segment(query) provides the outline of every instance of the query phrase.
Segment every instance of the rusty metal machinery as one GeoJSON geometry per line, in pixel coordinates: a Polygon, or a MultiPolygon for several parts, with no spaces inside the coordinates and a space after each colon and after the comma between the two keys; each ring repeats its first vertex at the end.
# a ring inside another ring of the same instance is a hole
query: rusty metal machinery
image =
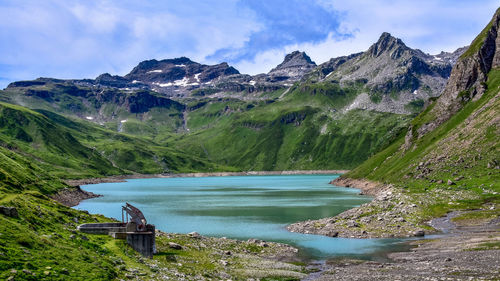
{"type": "Polygon", "coordinates": [[[137,208],[127,202],[125,206],[122,206],[122,222],[126,222],[128,223],[126,224],[131,224],[131,223],[135,224],[135,231],[142,232],[147,231],[146,227],[147,223],[147,222],[142,212],[137,208]],[[124,218],[124,212],[125,211],[127,216],[127,220],[125,221],[124,218]],[[130,216],[130,220],[129,222],[128,216],[130,216]]]}

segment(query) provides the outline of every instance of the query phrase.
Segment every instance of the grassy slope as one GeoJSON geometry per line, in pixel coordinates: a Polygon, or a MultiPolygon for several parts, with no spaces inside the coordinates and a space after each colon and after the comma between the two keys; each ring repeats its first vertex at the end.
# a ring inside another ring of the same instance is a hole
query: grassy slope
{"type": "MultiPolygon", "coordinates": [[[[243,243],[231,240],[217,241],[190,238],[185,235],[163,236],[157,239],[158,255],[151,261],[142,259],[122,241],[115,240],[106,235],[85,235],[74,230],[79,223],[103,222],[111,220],[100,216],[95,216],[63,206],[49,198],[49,195],[66,186],[59,178],[63,171],[67,171],[66,177],[84,177],[77,169],[69,167],[75,162],[85,166],[84,160],[93,160],[79,157],[81,152],[94,151],[83,144],[95,142],[101,145],[103,137],[117,138],[121,145],[136,145],[135,150],[146,144],[132,137],[111,132],[93,125],[71,121],[58,115],[45,112],[50,118],[40,113],[16,106],[0,104],[2,128],[0,135],[2,142],[0,149],[0,206],[15,207],[18,213],[17,218],[0,213],[0,280],[100,280],[123,279],[130,274],[143,276],[144,280],[161,279],[168,277],[174,281],[178,273],[189,279],[202,274],[209,278],[221,279],[221,272],[228,272],[239,279],[246,279],[261,267],[267,268],[263,276],[300,276],[301,267],[276,263],[268,263],[251,253],[263,253],[267,252],[271,255],[279,251],[274,244],[267,248],[249,243],[243,243]],[[235,255],[227,258],[233,266],[228,268],[213,257],[226,250],[248,256],[235,255]],[[171,240],[184,246],[183,250],[172,250],[167,245],[171,240]],[[65,136],[73,133],[83,142],[65,136]],[[66,167],[55,164],[68,159],[66,167]],[[62,151],[72,147],[74,151],[62,151]],[[32,145],[38,149],[29,150],[32,145]],[[17,124],[13,130],[11,124],[17,124]],[[73,127],[79,128],[76,132],[73,127]]],[[[178,168],[197,169],[192,162],[194,158],[184,158],[180,156],[173,156],[162,147],[153,153],[160,155],[161,150],[184,164],[178,168]]],[[[95,169],[96,176],[104,171],[95,169]]],[[[154,150],[155,148],[141,148],[154,150]]]]}
{"type": "MultiPolygon", "coordinates": [[[[171,108],[154,107],[146,113],[132,114],[110,102],[99,103],[101,107],[98,111],[94,105],[97,96],[92,89],[70,87],[59,82],[40,86],[9,88],[0,97],[36,109],[50,117],[50,111],[77,117],[93,116],[95,122],[103,122],[104,127],[112,131],[121,130],[129,135],[111,136],[109,132],[102,135],[102,127],[96,125],[90,130],[85,122],[78,122],[71,134],[87,146],[94,147],[117,167],[142,173],[158,173],[171,171],[216,170],[224,169],[263,170],[324,169],[344,169],[356,166],[389,143],[409,121],[410,116],[354,110],[347,113],[341,112],[365,87],[361,84],[355,84],[342,88],[332,81],[319,83],[303,83],[294,85],[282,99],[277,98],[282,92],[271,93],[265,101],[245,101],[229,98],[186,100],[186,112],[171,108]],[[195,160],[184,164],[179,158],[195,160]],[[181,151],[189,151],[190,158],[181,151]],[[183,123],[183,113],[187,124],[183,123]],[[216,163],[211,166],[207,162],[216,163]]],[[[114,90],[103,90],[102,97],[109,91],[113,97],[126,97],[131,93],[121,93],[114,90]]]]}
{"type": "Polygon", "coordinates": [[[22,107],[3,103],[0,103],[0,142],[1,146],[9,150],[18,152],[35,162],[42,168],[49,171],[53,175],[59,176],[71,174],[76,177],[89,177],[101,175],[108,175],[122,173],[120,169],[116,168],[96,151],[84,145],[79,141],[65,128],[57,124],[42,114],[32,111],[22,107]]]}
{"type": "MultiPolygon", "coordinates": [[[[498,137],[500,133],[500,125],[498,119],[498,112],[500,112],[500,69],[493,69],[489,74],[487,84],[488,90],[479,100],[470,102],[460,111],[449,120],[422,138],[413,140],[414,146],[405,152],[401,147],[404,142],[403,136],[387,148],[344,176],[356,178],[364,178],[375,181],[395,184],[417,194],[437,189],[465,190],[477,194],[476,200],[463,200],[453,205],[446,202],[439,202],[430,207],[434,215],[440,216],[451,209],[473,208],[487,202],[494,203],[500,203],[500,174],[496,168],[500,162],[500,146],[498,137]],[[447,180],[455,181],[455,185],[448,186],[447,180]]],[[[413,120],[413,124],[417,127],[433,117],[429,115],[429,108],[413,120]]]]}
{"type": "MultiPolygon", "coordinates": [[[[128,173],[154,173],[234,170],[233,168],[215,165],[199,157],[194,157],[170,147],[159,145],[150,139],[113,132],[93,123],[77,120],[73,120],[45,110],[34,111],[18,106],[4,103],[0,103],[0,144],[5,150],[4,154],[9,154],[13,151],[25,157],[25,162],[33,162],[51,175],[64,178],[79,178],[98,177],[128,173]]],[[[0,172],[6,177],[7,173],[15,172],[12,166],[5,165],[0,172]]]]}
{"type": "Polygon", "coordinates": [[[142,137],[115,132],[93,123],[82,121],[78,119],[70,119],[53,113],[49,111],[38,110],[54,122],[65,128],[73,135],[85,145],[93,148],[101,154],[103,158],[108,160],[126,172],[133,172],[149,174],[171,172],[219,171],[224,170],[234,170],[234,168],[216,165],[208,162],[206,159],[190,155],[184,152],[164,145],[160,145],[148,137],[142,137]]]}
{"type": "Polygon", "coordinates": [[[185,150],[191,151],[200,157],[205,157],[216,163],[238,167],[247,170],[331,169],[350,168],[360,163],[389,143],[409,121],[410,117],[402,115],[355,110],[344,113],[339,111],[352,100],[359,89],[353,87],[342,89],[335,84],[329,83],[308,84],[293,88],[285,98],[271,103],[250,104],[234,101],[209,103],[189,113],[188,126],[192,130],[190,134],[175,137],[165,138],[167,143],[185,150]]]}

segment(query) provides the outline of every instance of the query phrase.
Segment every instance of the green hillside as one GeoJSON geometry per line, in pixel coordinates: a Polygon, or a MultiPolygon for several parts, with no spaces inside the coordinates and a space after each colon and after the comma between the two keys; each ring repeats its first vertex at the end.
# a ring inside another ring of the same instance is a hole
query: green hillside
{"type": "Polygon", "coordinates": [[[350,102],[359,90],[353,87],[342,88],[337,85],[329,83],[305,84],[293,87],[284,98],[265,103],[247,103],[235,100],[230,100],[213,102],[209,100],[203,102],[202,105],[189,112],[187,123],[190,133],[166,138],[166,142],[187,151],[192,151],[197,155],[219,164],[232,166],[247,170],[345,169],[354,167],[391,142],[408,123],[412,116],[363,110],[344,111],[345,106],[350,102]]]}
{"type": "Polygon", "coordinates": [[[469,200],[459,200],[455,202],[438,202],[427,208],[429,215],[439,216],[453,209],[461,209],[476,208],[486,203],[496,204],[500,203],[500,122],[498,118],[500,110],[500,67],[495,59],[500,53],[494,45],[500,24],[500,8],[489,24],[472,43],[470,48],[459,60],[451,75],[449,82],[442,95],[423,112],[410,122],[409,131],[388,147],[342,177],[346,178],[365,179],[378,182],[394,184],[399,187],[421,196],[432,191],[446,190],[459,192],[467,191],[469,200]]]}

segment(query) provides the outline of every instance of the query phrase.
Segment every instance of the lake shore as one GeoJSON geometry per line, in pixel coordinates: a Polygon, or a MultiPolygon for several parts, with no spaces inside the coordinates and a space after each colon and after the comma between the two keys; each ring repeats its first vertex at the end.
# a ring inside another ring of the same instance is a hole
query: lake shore
{"type": "Polygon", "coordinates": [[[63,180],[70,188],[65,188],[52,195],[51,198],[69,207],[73,207],[79,204],[81,201],[101,196],[101,195],[86,191],[81,189],[80,186],[84,185],[106,183],[113,183],[124,182],[129,179],[165,178],[201,177],[213,177],[236,176],[289,175],[314,175],[337,174],[343,174],[349,171],[347,170],[295,170],[291,171],[257,171],[235,172],[223,172],[201,173],[190,173],[168,174],[141,174],[121,175],[99,178],[92,178],[72,180],[63,180]]]}
{"type": "Polygon", "coordinates": [[[421,223],[422,210],[436,198],[452,198],[456,195],[465,197],[469,195],[455,192],[435,191],[425,195],[410,195],[392,186],[360,179],[352,179],[340,177],[330,183],[339,186],[361,189],[361,193],[376,197],[371,202],[346,211],[334,217],[295,223],[287,227],[290,231],[317,234],[336,237],[363,238],[399,237],[423,236],[432,233],[442,233],[438,236],[433,236],[429,239],[420,239],[406,242],[412,247],[409,251],[388,253],[389,262],[351,260],[349,258],[333,259],[309,265],[309,270],[317,270],[302,280],[428,280],[460,280],[483,279],[490,280],[498,278],[500,273],[497,266],[500,261],[500,217],[496,216],[498,206],[492,205],[479,210],[457,211],[452,212],[443,217],[432,219],[425,224],[421,223]]]}
{"type": "Polygon", "coordinates": [[[210,172],[190,173],[168,174],[141,174],[119,175],[100,178],[92,178],[72,180],[65,180],[64,182],[70,186],[76,186],[92,184],[106,183],[123,182],[129,179],[163,178],[199,177],[214,177],[237,176],[255,176],[278,175],[314,175],[337,174],[343,174],[348,172],[350,170],[293,170],[289,171],[255,171],[233,172],[210,172]]]}
{"type": "MultiPolygon", "coordinates": [[[[493,278],[498,274],[495,264],[500,260],[500,237],[499,218],[488,220],[460,223],[453,221],[457,216],[468,212],[449,213],[446,217],[434,219],[422,226],[418,214],[432,198],[451,196],[445,192],[427,194],[429,198],[416,197],[392,186],[363,180],[339,178],[332,181],[333,185],[360,189],[362,194],[374,196],[374,200],[359,207],[348,210],[334,217],[297,223],[289,226],[299,226],[298,231],[288,228],[291,231],[317,234],[336,237],[363,238],[386,237],[408,237],[440,232],[447,232],[447,236],[432,237],[432,239],[421,239],[407,242],[413,247],[407,252],[393,252],[387,255],[391,262],[355,260],[348,258],[337,258],[317,263],[311,262],[304,272],[314,272],[307,276],[299,276],[305,280],[392,280],[396,279],[421,280],[424,276],[430,278],[436,277],[457,280],[480,277],[493,278]]],[[[284,249],[281,254],[295,255],[292,250],[284,249]]],[[[81,195],[77,188],[66,189],[66,192],[75,192],[81,195]]],[[[224,176],[226,173],[216,173],[211,176],[224,176]]],[[[207,176],[206,173],[198,173],[198,177],[207,176]]],[[[280,261],[273,258],[268,261],[274,263],[280,261]]],[[[184,178],[193,174],[183,174],[184,178]]],[[[142,178],[152,178],[150,174],[142,178]]],[[[160,177],[178,177],[169,175],[160,177]]],[[[247,175],[239,173],[238,176],[247,175]]]]}

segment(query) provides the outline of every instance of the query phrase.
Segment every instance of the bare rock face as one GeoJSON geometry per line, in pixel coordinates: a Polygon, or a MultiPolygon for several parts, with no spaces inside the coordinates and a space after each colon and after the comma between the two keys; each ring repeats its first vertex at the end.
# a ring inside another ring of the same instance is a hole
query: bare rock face
{"type": "Polygon", "coordinates": [[[345,110],[358,109],[363,109],[404,114],[408,114],[419,110],[429,98],[439,96],[444,87],[449,76],[453,65],[458,57],[465,49],[461,48],[453,53],[442,52],[437,55],[429,55],[417,49],[410,48],[404,44],[402,40],[394,37],[385,31],[377,41],[367,51],[333,59],[319,66],[306,77],[313,81],[318,82],[329,81],[339,84],[344,87],[355,87],[362,91],[345,110]],[[419,107],[415,110],[412,105],[419,107]]]}
{"type": "Polygon", "coordinates": [[[286,56],[283,62],[269,72],[268,74],[271,78],[271,80],[279,81],[280,80],[286,80],[297,81],[314,68],[316,65],[305,52],[294,51],[286,56]]]}
{"type": "Polygon", "coordinates": [[[500,66],[500,38],[499,34],[500,16],[500,8],[495,14],[489,24],[472,43],[470,49],[461,56],[453,68],[450,78],[442,94],[437,101],[435,106],[431,112],[437,118],[417,128],[417,137],[419,138],[431,131],[446,121],[463,107],[468,101],[479,99],[486,90],[485,83],[487,79],[487,75],[491,69],[500,66]]]}

